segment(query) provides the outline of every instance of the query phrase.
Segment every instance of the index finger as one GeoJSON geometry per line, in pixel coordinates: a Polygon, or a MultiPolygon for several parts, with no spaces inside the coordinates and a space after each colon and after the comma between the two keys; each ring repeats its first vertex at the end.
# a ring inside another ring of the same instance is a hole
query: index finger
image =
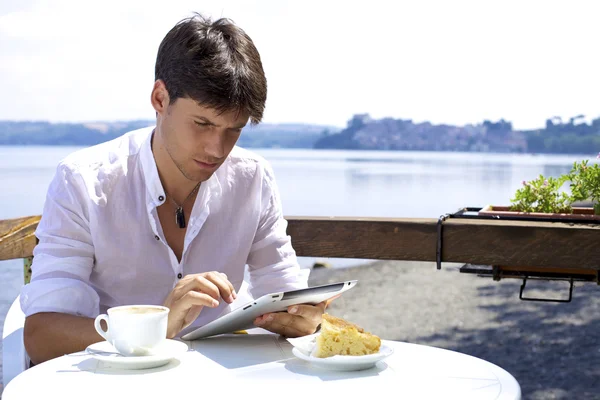
{"type": "Polygon", "coordinates": [[[224,278],[225,282],[229,285],[232,292],[232,295],[235,300],[237,298],[237,294],[233,285],[228,279],[227,275],[224,273],[220,273],[220,275],[224,278]]]}
{"type": "Polygon", "coordinates": [[[230,281],[228,280],[226,275],[218,272],[209,272],[204,275],[205,278],[211,282],[217,287],[219,291],[221,296],[226,302],[231,303],[235,300],[236,296],[234,288],[230,281]]]}

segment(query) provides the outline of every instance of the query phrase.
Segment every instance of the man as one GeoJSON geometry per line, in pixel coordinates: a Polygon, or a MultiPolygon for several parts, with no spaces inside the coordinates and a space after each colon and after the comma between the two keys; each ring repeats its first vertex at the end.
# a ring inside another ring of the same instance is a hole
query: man
{"type": "MultiPolygon", "coordinates": [[[[248,294],[254,297],[274,291],[299,289],[307,286],[307,275],[300,270],[286,229],[277,188],[271,168],[262,158],[234,146],[248,120],[255,124],[261,121],[266,100],[267,86],[259,54],[250,38],[228,19],[213,22],[198,15],[179,22],[164,38],[158,50],[151,103],[156,113],[156,127],[134,131],[112,141],[75,152],[60,163],[49,188],[42,218],[36,233],[40,243],[35,247],[32,281],[22,289],[21,306],[26,316],[24,335],[25,347],[34,364],[68,353],[79,351],[102,339],[95,330],[93,318],[110,307],[127,304],[162,304],[170,308],[167,334],[170,339],[218,317],[239,297],[248,294]],[[248,264],[249,287],[243,285],[245,264],[248,264]]],[[[265,315],[255,319],[255,325],[286,336],[298,336],[313,333],[319,324],[327,303],[315,306],[301,305],[288,308],[288,312],[265,315]]]]}

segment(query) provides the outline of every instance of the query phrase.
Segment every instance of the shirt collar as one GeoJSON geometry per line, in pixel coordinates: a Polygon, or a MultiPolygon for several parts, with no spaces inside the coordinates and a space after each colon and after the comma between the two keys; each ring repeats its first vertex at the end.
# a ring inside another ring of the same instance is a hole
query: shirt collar
{"type": "Polygon", "coordinates": [[[152,151],[151,145],[154,132],[154,128],[151,129],[140,150],[140,159],[144,176],[144,180],[147,188],[147,202],[148,206],[158,207],[164,203],[166,198],[164,189],[162,186],[159,176],[155,160],[152,151]]]}
{"type": "MultiPolygon", "coordinates": [[[[151,143],[154,132],[154,128],[150,128],[148,135],[141,147],[140,152],[140,158],[145,182],[147,190],[147,205],[152,208],[158,207],[164,203],[166,198],[165,191],[160,180],[155,160],[152,151],[151,143]]],[[[201,203],[205,205],[212,199],[220,197],[222,188],[217,176],[217,171],[228,166],[222,164],[219,169],[205,182],[200,185],[197,201],[197,203],[199,199],[201,203]]]]}

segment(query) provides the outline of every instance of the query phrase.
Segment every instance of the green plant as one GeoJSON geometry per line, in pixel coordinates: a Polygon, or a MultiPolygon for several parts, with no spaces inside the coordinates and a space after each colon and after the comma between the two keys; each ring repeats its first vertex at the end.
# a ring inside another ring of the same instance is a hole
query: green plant
{"type": "Polygon", "coordinates": [[[542,174],[538,178],[529,182],[523,181],[523,187],[517,190],[513,199],[511,199],[511,210],[515,211],[526,212],[559,213],[569,213],[572,211],[571,206],[571,198],[566,192],[560,192],[561,188],[567,180],[568,176],[562,176],[558,178],[549,177],[545,178],[542,174]]]}
{"type": "MultiPolygon", "coordinates": [[[[600,164],[595,164],[589,167],[587,159],[580,163],[575,162],[570,172],[557,178],[551,177],[546,178],[542,175],[531,181],[523,181],[523,187],[517,190],[511,201],[510,210],[524,212],[561,213],[571,213],[573,202],[591,200],[594,204],[594,213],[600,216],[600,164]],[[564,184],[570,180],[570,194],[562,190],[564,184]]],[[[596,157],[600,159],[600,154],[596,157]]]]}
{"type": "MultiPolygon", "coordinates": [[[[580,163],[575,162],[570,174],[568,176],[571,183],[571,196],[574,201],[581,201],[589,199],[593,200],[595,214],[600,215],[600,164],[595,164],[589,167],[587,159],[580,163]]],[[[596,157],[600,159],[600,154],[596,157]]]]}

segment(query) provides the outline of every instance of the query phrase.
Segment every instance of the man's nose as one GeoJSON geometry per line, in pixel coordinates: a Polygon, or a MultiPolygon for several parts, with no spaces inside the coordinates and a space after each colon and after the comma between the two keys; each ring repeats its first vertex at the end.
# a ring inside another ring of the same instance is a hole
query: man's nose
{"type": "Polygon", "coordinates": [[[209,137],[204,146],[204,153],[209,157],[220,160],[224,157],[225,153],[224,138],[224,134],[218,130],[214,130],[209,137]]]}

